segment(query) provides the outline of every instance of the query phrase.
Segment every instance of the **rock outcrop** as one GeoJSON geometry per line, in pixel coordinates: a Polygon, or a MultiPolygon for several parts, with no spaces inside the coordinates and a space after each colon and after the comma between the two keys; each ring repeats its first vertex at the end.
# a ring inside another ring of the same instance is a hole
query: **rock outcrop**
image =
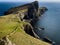
{"type": "Polygon", "coordinates": [[[15,45],[15,43],[13,43],[7,38],[9,37],[2,37],[4,38],[0,39],[0,45],[15,45]]]}
{"type": "Polygon", "coordinates": [[[40,12],[40,15],[44,14],[48,9],[45,7],[40,7],[39,10],[40,10],[39,14],[40,12]]]}
{"type": "Polygon", "coordinates": [[[39,39],[40,38],[34,31],[34,29],[31,24],[28,24],[24,26],[24,31],[28,34],[34,37],[39,39]]]}

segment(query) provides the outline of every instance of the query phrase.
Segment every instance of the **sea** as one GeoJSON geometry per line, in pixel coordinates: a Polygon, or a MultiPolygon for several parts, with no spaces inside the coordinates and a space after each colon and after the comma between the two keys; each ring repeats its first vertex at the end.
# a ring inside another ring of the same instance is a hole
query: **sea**
{"type": "Polygon", "coordinates": [[[4,12],[13,7],[16,7],[27,3],[25,2],[0,2],[0,16],[4,15],[4,12]]]}
{"type": "MultiPolygon", "coordinates": [[[[48,11],[44,13],[40,18],[39,16],[39,20],[35,23],[35,26],[39,27],[43,27],[45,30],[44,31],[44,35],[48,37],[50,39],[56,43],[53,45],[60,45],[60,3],[56,2],[40,2],[39,5],[41,7],[47,7],[48,11]]],[[[14,7],[22,5],[28,3],[26,2],[0,2],[0,16],[3,16],[5,11],[6,11],[12,7],[14,7]]],[[[39,34],[41,32],[38,31],[37,33],[39,34]]]]}

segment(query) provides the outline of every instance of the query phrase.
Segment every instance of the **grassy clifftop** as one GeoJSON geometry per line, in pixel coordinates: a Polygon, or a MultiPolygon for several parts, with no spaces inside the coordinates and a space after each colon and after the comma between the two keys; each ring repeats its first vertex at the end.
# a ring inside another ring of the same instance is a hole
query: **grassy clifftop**
{"type": "Polygon", "coordinates": [[[47,43],[40,40],[39,40],[27,34],[27,33],[25,33],[23,25],[30,24],[26,22],[23,22],[23,21],[19,21],[19,19],[18,19],[16,14],[10,14],[10,15],[0,16],[0,39],[3,38],[4,36],[6,36],[6,35],[10,35],[10,36],[8,37],[12,42],[15,43],[16,45],[51,45],[47,43]],[[10,33],[14,32],[13,34],[10,33]],[[14,31],[15,31],[15,32],[14,31]],[[11,34],[11,35],[10,34],[11,34]]]}

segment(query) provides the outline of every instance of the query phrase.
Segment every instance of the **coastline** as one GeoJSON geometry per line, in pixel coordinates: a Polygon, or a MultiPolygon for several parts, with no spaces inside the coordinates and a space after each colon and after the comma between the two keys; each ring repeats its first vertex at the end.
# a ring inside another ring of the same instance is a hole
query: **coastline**
{"type": "MultiPolygon", "coordinates": [[[[38,38],[37,40],[39,39],[39,36],[34,32],[33,28],[34,29],[32,24],[34,24],[34,22],[37,21],[39,16],[41,16],[46,11],[48,10],[44,7],[44,8],[42,8],[39,11],[38,2],[35,1],[35,2],[34,1],[32,6],[32,3],[31,4],[29,4],[30,5],[29,8],[26,8],[23,6],[24,8],[21,10],[18,11],[18,10],[16,10],[13,8],[14,11],[13,11],[12,10],[10,11],[10,10],[6,12],[5,14],[8,14],[1,17],[1,18],[3,17],[8,19],[8,18],[12,18],[8,20],[14,21],[14,22],[17,21],[19,25],[20,24],[20,22],[23,22],[21,24],[23,23],[23,26],[22,26],[23,28],[21,29],[24,30],[25,32],[24,34],[27,33],[26,35],[30,35],[33,36],[33,37],[38,38]],[[29,15],[25,14],[25,12],[30,14],[29,15]],[[37,8],[33,8],[35,6],[37,8]],[[10,14],[13,14],[13,15],[10,15],[10,14]],[[34,9],[32,10],[32,8],[34,9]],[[29,11],[27,12],[27,10],[29,11]],[[21,13],[20,11],[22,11],[21,13]],[[26,10],[23,10],[26,9],[26,10]],[[35,5],[33,6],[33,5],[35,5]],[[32,11],[34,11],[32,12],[32,11]],[[12,19],[14,19],[12,20],[12,19]],[[29,20],[27,21],[27,20],[29,20]],[[37,4],[37,5],[36,4],[37,4]],[[37,7],[36,6],[37,6],[37,7]],[[31,10],[32,10],[32,11],[31,10]],[[35,11],[36,10],[36,11],[35,11]],[[38,11],[37,11],[38,10],[38,11]],[[12,12],[11,11],[12,11],[12,12]],[[15,15],[15,16],[14,16],[15,15]],[[10,17],[11,16],[11,17],[10,17]],[[32,17],[33,16],[33,17],[32,17]],[[15,20],[16,19],[16,20],[15,20]],[[23,27],[24,26],[24,27],[23,27]]],[[[1,42],[2,40],[7,42],[5,42],[6,43],[8,42],[9,39],[7,38],[6,37],[9,37],[11,33],[8,36],[2,38],[1,42]]],[[[42,41],[42,44],[41,45],[45,45],[46,44],[46,45],[50,45],[51,44],[45,43],[42,41]]],[[[15,36],[13,35],[15,32],[14,31],[12,33],[13,36],[15,36]]],[[[11,41],[9,41],[9,43],[11,43],[13,45],[11,41]]],[[[38,45],[40,45],[40,43],[38,45]]],[[[9,22],[11,22],[9,21],[9,22]]],[[[35,43],[36,44],[36,42],[35,43]]],[[[16,29],[15,30],[16,30],[16,29]]],[[[11,38],[10,38],[11,39],[11,38]]],[[[13,41],[14,42],[14,41],[13,41]]],[[[20,44],[19,45],[20,45],[20,44]]]]}

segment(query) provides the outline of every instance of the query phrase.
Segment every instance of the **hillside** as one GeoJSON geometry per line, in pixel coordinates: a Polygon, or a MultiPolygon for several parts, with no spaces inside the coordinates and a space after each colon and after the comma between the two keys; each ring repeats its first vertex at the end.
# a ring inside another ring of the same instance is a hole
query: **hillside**
{"type": "MultiPolygon", "coordinates": [[[[16,45],[51,45],[47,43],[37,39],[31,36],[26,33],[25,33],[24,29],[24,25],[25,25],[29,24],[30,25],[28,22],[20,21],[19,20],[16,14],[11,14],[4,16],[0,16],[0,39],[1,39],[6,36],[8,36],[8,39],[13,43],[16,45]]],[[[0,45],[2,45],[1,42],[0,40],[0,45]]]]}

